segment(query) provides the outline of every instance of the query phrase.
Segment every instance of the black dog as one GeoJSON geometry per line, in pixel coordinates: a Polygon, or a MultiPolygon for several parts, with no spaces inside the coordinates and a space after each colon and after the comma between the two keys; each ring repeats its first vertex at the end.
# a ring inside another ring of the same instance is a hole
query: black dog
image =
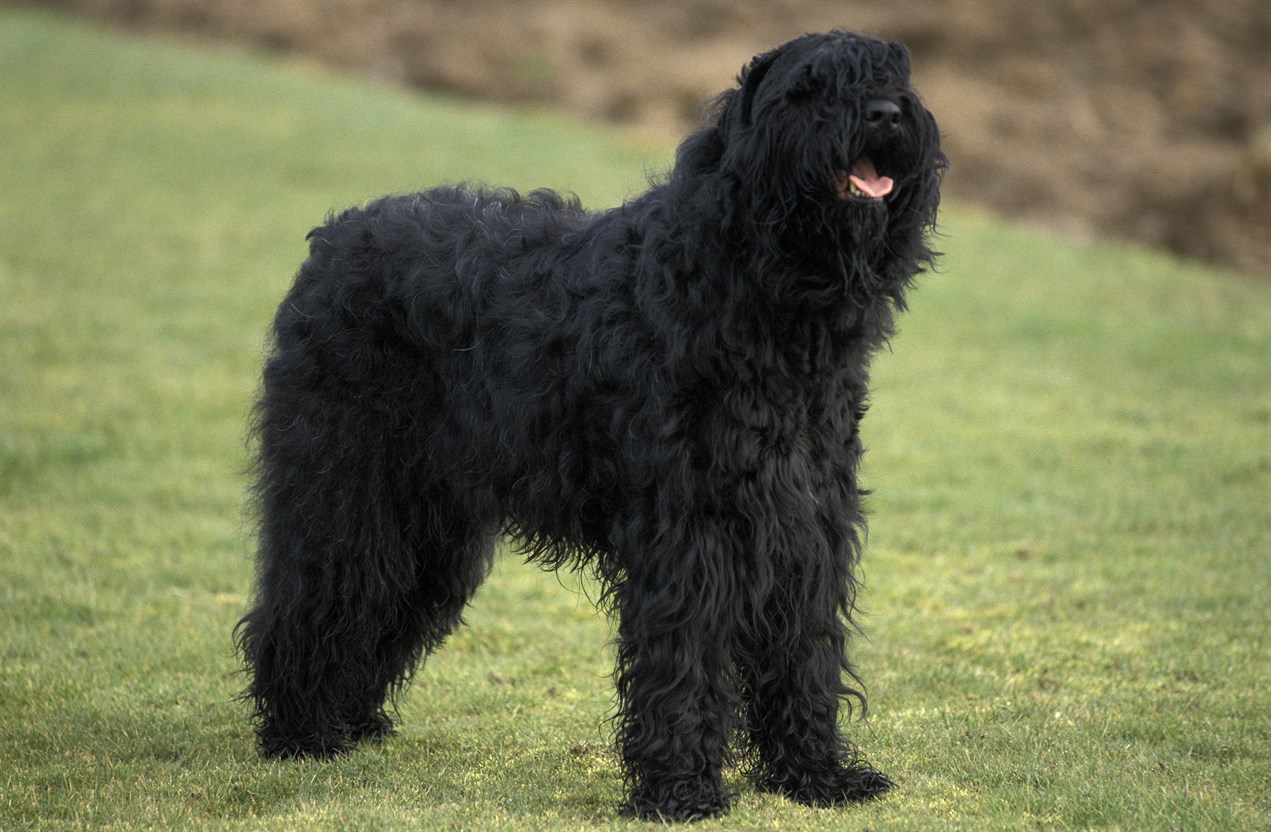
{"type": "Polygon", "coordinates": [[[891,786],[839,732],[840,707],[848,696],[865,704],[847,654],[864,521],[857,475],[870,355],[889,338],[906,289],[935,256],[928,246],[944,163],[935,123],[909,85],[909,57],[902,46],[840,32],[805,36],[754,59],[720,101],[713,123],[686,139],[667,178],[620,208],[592,215],[556,193],[442,188],[350,209],[310,234],[310,254],[278,312],[256,417],[261,531],[259,597],[239,628],[262,750],[270,756],[332,755],[393,730],[384,704],[461,621],[461,612],[488,572],[500,533],[522,541],[528,558],[550,568],[588,567],[603,581],[605,605],[618,614],[616,739],[627,787],[623,811],[647,818],[688,819],[718,814],[729,807],[720,767],[735,759],[760,787],[817,806],[864,800],[891,786]]]}

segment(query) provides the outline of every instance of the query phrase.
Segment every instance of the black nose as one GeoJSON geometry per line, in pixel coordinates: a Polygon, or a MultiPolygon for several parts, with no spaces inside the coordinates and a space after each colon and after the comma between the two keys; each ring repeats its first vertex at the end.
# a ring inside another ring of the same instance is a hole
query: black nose
{"type": "Polygon", "coordinates": [[[898,103],[888,99],[876,99],[868,102],[865,107],[865,120],[870,127],[884,132],[892,130],[899,125],[902,112],[898,103]]]}

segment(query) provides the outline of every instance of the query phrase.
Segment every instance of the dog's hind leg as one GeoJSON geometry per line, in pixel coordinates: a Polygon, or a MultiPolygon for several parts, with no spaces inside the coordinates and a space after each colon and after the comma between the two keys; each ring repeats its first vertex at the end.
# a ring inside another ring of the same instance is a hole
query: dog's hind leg
{"type": "Polygon", "coordinates": [[[413,580],[413,565],[406,555],[392,492],[383,470],[384,450],[374,427],[338,404],[271,390],[267,374],[267,394],[261,408],[259,428],[260,569],[255,606],[240,624],[237,636],[251,680],[245,695],[254,704],[261,750],[268,756],[326,756],[347,750],[359,729],[353,711],[365,709],[364,693],[377,677],[376,654],[387,612],[400,604],[398,587],[413,580]]]}
{"type": "Polygon", "coordinates": [[[236,636],[251,678],[244,697],[253,703],[261,749],[268,756],[326,756],[346,751],[359,739],[384,735],[392,729],[383,704],[395,686],[408,677],[422,651],[434,648],[457,623],[460,610],[487,570],[492,540],[429,502],[422,510],[412,501],[428,497],[414,492],[403,471],[401,437],[380,408],[363,407],[349,399],[316,395],[312,389],[296,390],[295,375],[277,367],[266,375],[266,393],[259,412],[260,573],[255,606],[241,622],[236,636]]]}
{"type": "Polygon", "coordinates": [[[387,699],[409,679],[421,658],[435,651],[460,623],[465,606],[489,572],[495,548],[497,526],[470,521],[450,500],[438,496],[433,494],[408,492],[402,509],[404,544],[414,571],[395,604],[384,607],[380,634],[369,682],[355,699],[349,718],[354,739],[376,739],[392,731],[391,722],[382,707],[387,699]]]}

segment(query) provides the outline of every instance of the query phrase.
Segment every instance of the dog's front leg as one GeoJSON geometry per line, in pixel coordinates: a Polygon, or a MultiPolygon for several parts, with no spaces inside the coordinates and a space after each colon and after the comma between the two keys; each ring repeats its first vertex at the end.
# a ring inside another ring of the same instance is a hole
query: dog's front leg
{"type": "MultiPolygon", "coordinates": [[[[755,623],[742,634],[739,661],[744,688],[746,729],[751,749],[752,772],[760,790],[778,793],[805,804],[824,806],[863,801],[881,795],[891,787],[891,780],[861,759],[858,750],[839,730],[840,709],[845,698],[856,698],[864,707],[864,694],[847,683],[857,681],[846,654],[850,632],[847,617],[853,608],[854,580],[850,577],[859,533],[838,523],[821,524],[809,517],[777,536],[786,540],[789,548],[775,558],[775,580],[766,593],[751,593],[746,600],[755,607],[745,620],[755,623]],[[812,530],[826,527],[824,535],[812,530]]],[[[859,515],[859,509],[840,506],[835,518],[859,515]]]]}
{"type": "Polygon", "coordinates": [[[682,821],[710,817],[727,812],[731,796],[722,785],[721,771],[739,697],[732,682],[730,640],[734,630],[731,598],[736,589],[724,536],[706,524],[684,521],[671,536],[629,557],[624,579],[614,592],[619,616],[617,684],[618,690],[617,738],[627,792],[622,812],[649,820],[682,821]]]}

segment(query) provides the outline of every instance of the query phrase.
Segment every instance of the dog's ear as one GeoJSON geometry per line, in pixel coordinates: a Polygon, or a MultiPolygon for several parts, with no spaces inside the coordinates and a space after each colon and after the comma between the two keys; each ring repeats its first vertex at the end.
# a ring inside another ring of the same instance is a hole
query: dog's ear
{"type": "Polygon", "coordinates": [[[814,74],[812,64],[804,64],[792,80],[786,92],[786,96],[791,99],[805,99],[811,97],[820,85],[814,74]]]}
{"type": "Polygon", "coordinates": [[[739,118],[742,127],[749,127],[751,123],[751,116],[754,97],[761,83],[776,61],[777,55],[776,50],[755,57],[739,76],[741,98],[739,118]]]}
{"type": "Polygon", "coordinates": [[[899,70],[899,74],[903,75],[905,78],[909,78],[911,67],[911,58],[909,49],[902,44],[891,42],[888,45],[889,57],[891,61],[899,70]]]}
{"type": "Polygon", "coordinates": [[[710,125],[686,137],[677,150],[675,171],[691,175],[705,175],[716,169],[724,151],[724,142],[720,128],[716,125],[710,125]]]}

